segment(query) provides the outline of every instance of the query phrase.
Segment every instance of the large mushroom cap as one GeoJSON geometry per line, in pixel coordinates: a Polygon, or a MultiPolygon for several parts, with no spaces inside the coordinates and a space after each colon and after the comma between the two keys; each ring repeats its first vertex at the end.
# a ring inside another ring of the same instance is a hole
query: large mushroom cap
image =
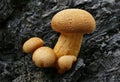
{"type": "Polygon", "coordinates": [[[51,25],[53,29],[54,30],[58,32],[64,33],[65,32],[72,33],[76,32],[89,33],[93,32],[95,28],[96,24],[94,19],[92,15],[88,12],[84,10],[80,9],[66,9],[64,10],[63,10],[59,12],[52,18],[51,25]]]}

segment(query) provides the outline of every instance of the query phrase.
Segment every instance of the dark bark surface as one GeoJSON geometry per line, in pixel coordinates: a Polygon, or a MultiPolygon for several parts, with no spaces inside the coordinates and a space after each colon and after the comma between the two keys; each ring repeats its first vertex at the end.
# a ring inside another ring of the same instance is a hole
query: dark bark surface
{"type": "Polygon", "coordinates": [[[118,0],[0,0],[0,82],[120,82],[120,1],[118,0]],[[59,33],[55,32],[51,29],[50,22],[54,14],[66,8],[77,8],[84,9],[90,12],[95,18],[97,24],[95,32],[91,34],[87,35],[85,35],[83,41],[82,45],[77,62],[73,65],[72,69],[63,75],[58,75],[55,69],[47,68],[48,69],[38,68],[33,64],[31,57],[33,55],[29,54],[23,53],[22,48],[23,43],[28,39],[34,36],[37,36],[41,38],[45,41],[45,46],[49,46],[49,47],[53,48],[59,36],[59,33]]]}

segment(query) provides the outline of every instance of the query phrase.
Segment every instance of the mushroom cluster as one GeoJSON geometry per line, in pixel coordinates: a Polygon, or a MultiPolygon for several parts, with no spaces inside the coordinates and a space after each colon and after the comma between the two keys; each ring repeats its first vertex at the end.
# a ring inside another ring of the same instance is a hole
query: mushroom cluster
{"type": "Polygon", "coordinates": [[[53,17],[51,21],[51,26],[54,31],[59,32],[61,33],[60,37],[59,37],[57,42],[54,48],[55,49],[52,49],[48,47],[43,47],[43,43],[45,43],[40,39],[31,39],[25,42],[23,46],[23,50],[27,53],[29,52],[33,52],[33,56],[32,58],[36,66],[41,67],[56,67],[58,71],[58,73],[62,74],[67,71],[70,70],[73,64],[77,59],[78,54],[80,50],[81,45],[83,36],[85,34],[91,33],[95,30],[95,26],[96,26],[95,20],[92,15],[88,12],[84,10],[80,9],[66,9],[59,12],[55,15],[53,17]],[[27,48],[29,49],[26,49],[27,48]]]}

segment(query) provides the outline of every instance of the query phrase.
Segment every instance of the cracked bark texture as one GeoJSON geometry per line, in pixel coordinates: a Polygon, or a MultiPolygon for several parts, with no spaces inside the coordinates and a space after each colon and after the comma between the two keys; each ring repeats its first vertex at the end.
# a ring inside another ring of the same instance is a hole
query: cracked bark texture
{"type": "Polygon", "coordinates": [[[120,1],[118,0],[25,0],[1,0],[0,3],[0,82],[55,82],[119,82],[120,80],[120,1]],[[84,9],[90,12],[95,18],[97,24],[95,32],[91,34],[87,35],[84,36],[82,45],[78,58],[77,62],[73,65],[72,69],[63,75],[58,75],[55,69],[51,69],[49,68],[45,69],[41,68],[37,68],[33,63],[31,59],[31,54],[27,54],[23,53],[22,48],[23,43],[28,39],[34,36],[37,36],[41,38],[45,41],[45,45],[53,48],[55,45],[60,34],[56,32],[55,32],[51,29],[50,22],[54,14],[66,8],[79,8],[84,9]]]}

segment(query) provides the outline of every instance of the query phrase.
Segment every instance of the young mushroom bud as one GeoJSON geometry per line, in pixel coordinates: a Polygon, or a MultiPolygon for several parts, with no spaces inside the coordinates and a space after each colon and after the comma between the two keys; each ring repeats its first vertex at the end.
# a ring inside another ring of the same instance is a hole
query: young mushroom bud
{"type": "Polygon", "coordinates": [[[76,61],[77,57],[76,56],[68,55],[64,55],[66,56],[61,56],[58,60],[58,73],[62,74],[63,73],[66,71],[69,71],[67,70],[71,69],[73,63],[76,61]]]}
{"type": "Polygon", "coordinates": [[[54,67],[56,60],[56,56],[54,52],[51,48],[47,47],[42,47],[38,48],[38,49],[34,51],[32,58],[32,59],[36,66],[41,67],[54,67]]]}
{"type": "Polygon", "coordinates": [[[23,44],[23,51],[26,53],[30,53],[34,52],[37,48],[42,47],[44,43],[43,40],[37,37],[33,37],[29,39],[23,44]]]}
{"type": "Polygon", "coordinates": [[[52,19],[51,23],[52,29],[56,31],[61,33],[61,34],[54,48],[54,51],[57,57],[58,58],[65,55],[73,55],[77,57],[80,50],[81,45],[83,36],[84,34],[93,32],[95,28],[96,24],[94,19],[92,15],[88,12],[84,10],[80,9],[67,9],[63,10],[57,13],[52,19]]]}

